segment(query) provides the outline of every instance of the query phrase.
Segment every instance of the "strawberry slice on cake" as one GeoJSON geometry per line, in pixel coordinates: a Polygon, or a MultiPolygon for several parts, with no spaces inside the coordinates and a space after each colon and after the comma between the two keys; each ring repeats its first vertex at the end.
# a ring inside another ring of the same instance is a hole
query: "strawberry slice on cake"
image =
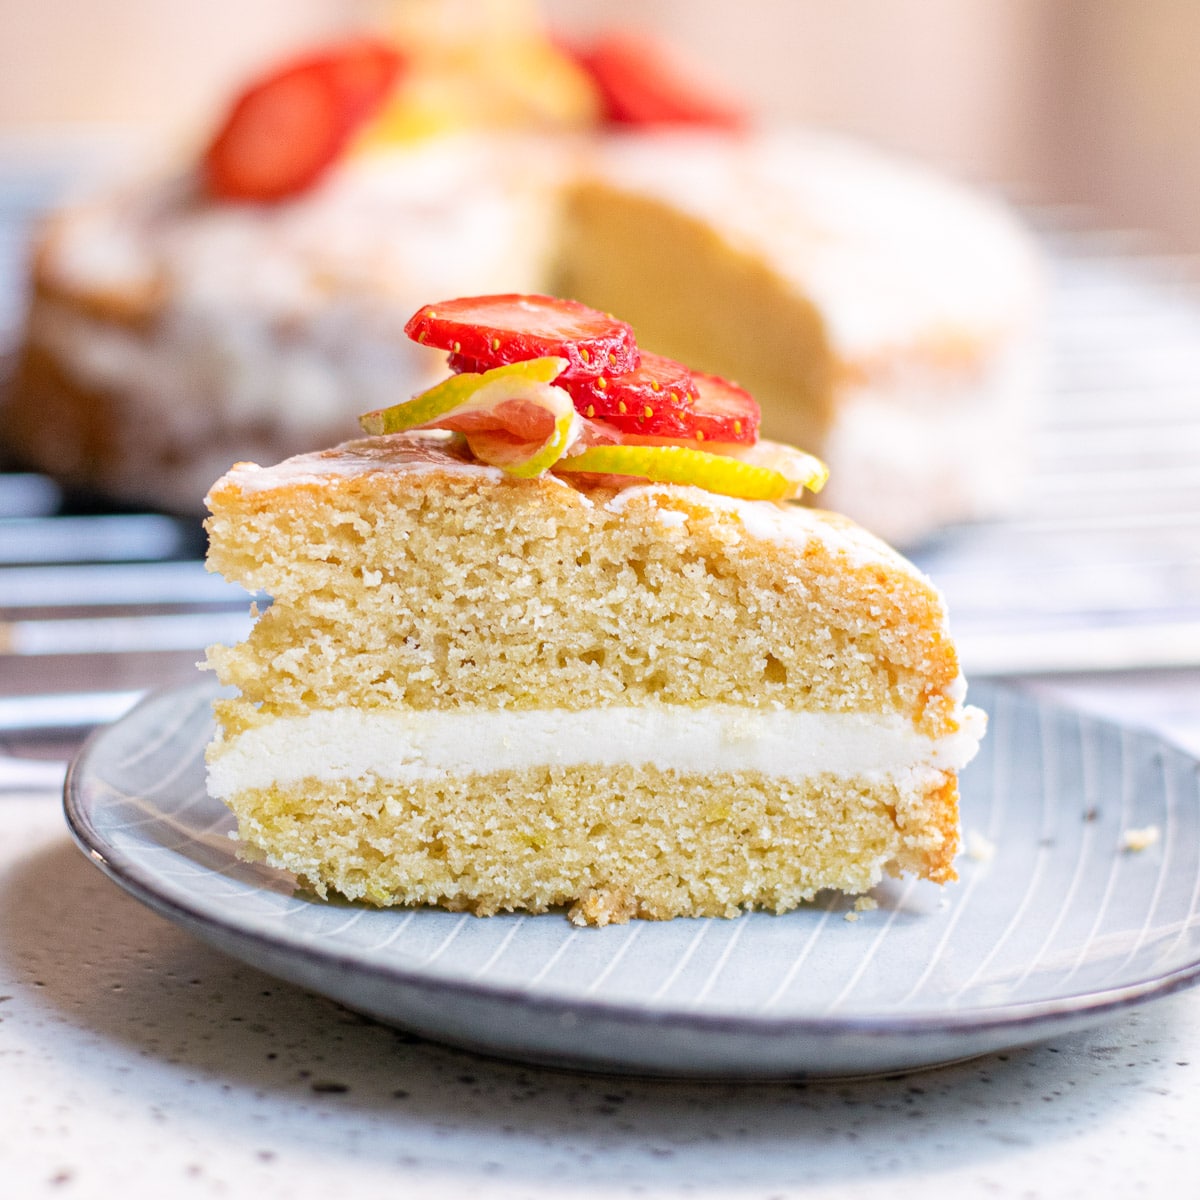
{"type": "Polygon", "coordinates": [[[550,469],[575,474],[620,475],[670,482],[699,482],[713,492],[750,498],[782,499],[822,487],[827,473],[818,459],[788,447],[777,447],[769,463],[760,455],[754,463],[742,452],[756,444],[759,412],[750,394],[725,380],[693,372],[672,360],[638,351],[629,326],[580,303],[543,296],[500,295],[468,298],[423,307],[406,326],[411,337],[450,349],[457,374],[412,399],[359,417],[364,431],[376,435],[416,429],[442,429],[463,434],[477,459],[525,477],[550,469]],[[639,363],[629,372],[596,371],[597,362],[621,363],[617,347],[639,363]]]}

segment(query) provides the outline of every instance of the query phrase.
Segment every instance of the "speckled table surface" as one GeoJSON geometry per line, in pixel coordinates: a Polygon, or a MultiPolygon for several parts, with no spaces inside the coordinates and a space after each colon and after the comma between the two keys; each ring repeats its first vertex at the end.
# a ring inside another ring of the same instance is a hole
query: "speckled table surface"
{"type": "MultiPolygon", "coordinates": [[[[127,897],[90,865],[69,840],[53,791],[7,793],[0,802],[0,1194],[14,1197],[273,1196],[538,1197],[891,1197],[907,1188],[926,1196],[983,1197],[1156,1196],[1170,1183],[1184,1196],[1200,1174],[1200,992],[1179,993],[1089,1033],[915,1075],[869,1081],[740,1085],[659,1082],[567,1074],[490,1060],[418,1041],[223,957],[127,897]]],[[[1112,712],[1134,697],[1144,718],[1200,752],[1200,672],[1165,677],[1059,684],[1056,689],[1091,707],[1112,712]]]]}

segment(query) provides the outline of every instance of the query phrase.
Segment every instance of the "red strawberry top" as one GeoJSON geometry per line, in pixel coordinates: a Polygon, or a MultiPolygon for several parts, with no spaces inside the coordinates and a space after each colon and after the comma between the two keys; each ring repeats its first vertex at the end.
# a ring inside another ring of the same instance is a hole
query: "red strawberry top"
{"type": "Polygon", "coordinates": [[[691,70],[663,44],[645,34],[625,29],[609,32],[591,44],[573,51],[577,60],[591,76],[599,94],[605,120],[611,124],[636,127],[699,126],[734,131],[745,130],[750,122],[746,107],[722,95],[697,71],[691,70]]]}
{"type": "Polygon", "coordinates": [[[672,359],[639,351],[629,324],[575,301],[540,295],[507,294],[461,298],[422,307],[406,325],[407,334],[420,343],[449,351],[452,371],[475,374],[508,364],[549,356],[565,359],[568,365],[554,382],[569,394],[578,413],[608,431],[616,441],[631,437],[669,441],[755,444],[760,418],[759,407],[749,393],[729,381],[693,371],[672,359]]]}
{"type": "Polygon", "coordinates": [[[564,377],[572,379],[593,379],[605,372],[624,373],[637,367],[639,358],[631,326],[577,302],[539,295],[504,294],[491,296],[461,298],[423,307],[406,323],[405,332],[417,342],[452,352],[455,366],[474,371],[550,355],[566,358],[569,364],[564,377]]]}
{"type": "Polygon", "coordinates": [[[574,301],[539,295],[508,294],[462,298],[424,307],[408,322],[408,333],[421,342],[450,351],[452,376],[410,399],[359,416],[360,425],[369,435],[382,436],[432,428],[455,433],[478,461],[516,478],[532,479],[549,471],[576,481],[587,478],[616,487],[633,478],[666,485],[688,485],[735,498],[778,501],[797,498],[803,489],[818,491],[828,475],[823,463],[800,449],[757,440],[759,408],[746,391],[722,379],[692,371],[671,359],[638,351],[628,324],[574,301]]]}

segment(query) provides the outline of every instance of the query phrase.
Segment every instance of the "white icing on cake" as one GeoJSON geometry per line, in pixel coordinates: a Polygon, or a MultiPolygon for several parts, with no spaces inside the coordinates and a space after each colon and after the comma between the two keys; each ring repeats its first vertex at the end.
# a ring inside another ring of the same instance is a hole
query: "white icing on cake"
{"type": "MultiPolygon", "coordinates": [[[[802,547],[815,538],[847,555],[854,565],[886,564],[914,576],[919,574],[914,566],[890,546],[863,528],[835,513],[803,507],[796,503],[741,499],[709,492],[697,487],[681,485],[630,483],[605,505],[609,511],[622,513],[637,505],[678,501],[716,511],[736,515],[750,536],[760,540],[802,547]]],[[[654,514],[660,520],[666,510],[659,509],[654,514]]]]}
{"type": "Polygon", "coordinates": [[[295,456],[268,466],[250,462],[237,463],[213,485],[210,494],[226,486],[233,486],[245,492],[262,492],[301,485],[323,486],[338,478],[352,478],[383,470],[415,475],[433,472],[457,474],[495,481],[502,479],[505,473],[498,468],[455,456],[450,451],[455,436],[448,431],[431,430],[348,442],[333,448],[295,456]]]}
{"type": "Polygon", "coordinates": [[[216,743],[209,757],[209,791],[223,800],[242,790],[294,785],[308,778],[328,782],[372,777],[408,783],[454,775],[523,770],[540,767],[652,765],[663,770],[707,774],[748,770],[798,782],[817,775],[908,781],[964,767],[975,754],[987,720],[977,708],[963,709],[958,731],[936,740],[915,732],[910,722],[898,715],[761,710],[729,705],[687,706],[650,705],[591,709],[584,713],[557,709],[541,710],[317,710],[302,717],[280,718],[216,743]]]}

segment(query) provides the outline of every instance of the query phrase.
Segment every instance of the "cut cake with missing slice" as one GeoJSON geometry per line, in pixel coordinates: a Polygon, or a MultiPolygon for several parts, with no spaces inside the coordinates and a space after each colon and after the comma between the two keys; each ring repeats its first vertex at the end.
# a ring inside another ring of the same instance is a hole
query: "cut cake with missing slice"
{"type": "Polygon", "coordinates": [[[678,485],[587,486],[548,475],[522,480],[474,462],[444,433],[369,438],[265,468],[239,463],[211,489],[209,567],[274,599],[242,645],[211,648],[208,663],[237,694],[216,703],[218,734],[209,752],[209,789],[235,812],[244,853],[293,872],[315,890],[379,904],[434,904],[480,914],[567,906],[578,924],[790,909],[827,887],[858,894],[899,871],[947,882],[959,842],[957,771],[975,754],[983,715],[963,705],[964,690],[940,595],[907,561],[842,517],[793,505],[737,500],[678,485]]]}

